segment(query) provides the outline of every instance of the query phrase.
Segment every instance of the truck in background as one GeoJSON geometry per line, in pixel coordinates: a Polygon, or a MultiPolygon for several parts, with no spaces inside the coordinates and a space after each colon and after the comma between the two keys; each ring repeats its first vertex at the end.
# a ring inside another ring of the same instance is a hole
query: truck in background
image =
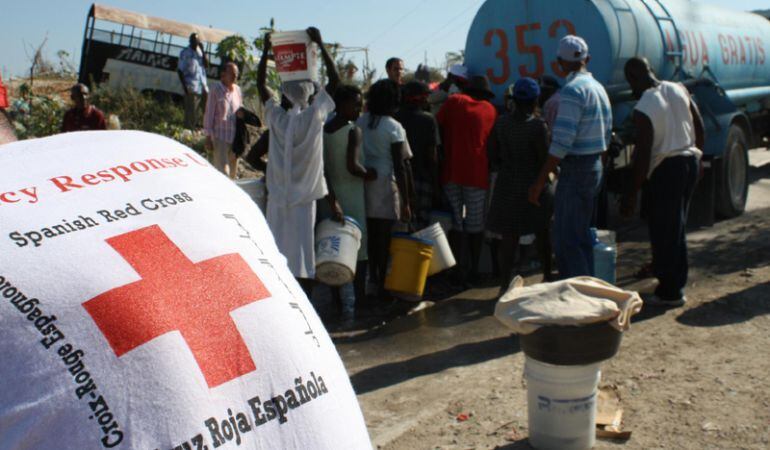
{"type": "MultiPolygon", "coordinates": [[[[733,217],[744,212],[748,190],[748,149],[765,145],[770,135],[770,22],[764,16],[682,0],[552,0],[545,2],[530,0],[487,0],[480,8],[471,26],[466,43],[465,62],[471,72],[487,75],[500,102],[507,86],[522,76],[538,77],[547,74],[563,79],[564,75],[555,60],[558,39],[567,34],[579,34],[589,43],[591,58],[589,70],[607,89],[613,105],[614,127],[620,142],[628,142],[633,133],[630,115],[635,102],[624,78],[623,66],[630,57],[645,56],[660,78],[681,82],[688,88],[703,113],[707,135],[704,157],[707,169],[692,205],[702,224],[713,222],[714,216],[733,217]]],[[[633,147],[619,144],[615,149],[607,174],[608,190],[619,190],[627,177],[633,147]]]]}
{"type": "Polygon", "coordinates": [[[104,5],[93,4],[89,10],[84,33],[79,72],[79,82],[89,85],[105,83],[112,87],[132,86],[139,91],[182,98],[183,92],[177,72],[178,57],[182,49],[187,46],[190,34],[197,33],[206,53],[209,63],[207,74],[210,83],[219,79],[221,62],[214,52],[216,44],[235,33],[229,31],[194,25],[146,15],[104,5]]]}

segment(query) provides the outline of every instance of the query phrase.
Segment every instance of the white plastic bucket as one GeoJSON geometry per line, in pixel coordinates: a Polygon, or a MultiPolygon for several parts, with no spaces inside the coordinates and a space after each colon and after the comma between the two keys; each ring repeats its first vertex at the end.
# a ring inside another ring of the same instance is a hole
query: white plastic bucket
{"type": "Polygon", "coordinates": [[[358,253],[361,243],[361,227],[353,218],[345,216],[345,225],[327,218],[316,226],[315,236],[316,240],[316,278],[325,284],[332,286],[340,286],[353,281],[355,274],[358,253]]]}
{"type": "Polygon", "coordinates": [[[428,272],[428,276],[433,275],[456,265],[456,262],[444,231],[440,223],[436,222],[430,226],[412,234],[413,237],[433,241],[433,252],[428,272]]]}
{"type": "Polygon", "coordinates": [[[579,366],[559,366],[545,363],[526,357],[524,372],[527,382],[529,441],[532,446],[538,449],[578,450],[589,449],[595,444],[596,410],[597,387],[601,376],[599,363],[579,366]]]}
{"type": "Polygon", "coordinates": [[[317,76],[318,52],[317,45],[311,41],[309,36],[305,30],[276,32],[271,34],[271,38],[276,70],[283,82],[299,80],[315,80],[317,76]]]}
{"type": "Polygon", "coordinates": [[[429,219],[430,223],[434,223],[439,222],[445,233],[447,233],[452,230],[453,224],[453,216],[451,212],[434,210],[430,212],[429,219]]]}
{"type": "Polygon", "coordinates": [[[264,214],[266,213],[266,190],[264,180],[263,178],[258,179],[254,178],[242,179],[235,180],[235,184],[237,185],[250,196],[264,214]]]}

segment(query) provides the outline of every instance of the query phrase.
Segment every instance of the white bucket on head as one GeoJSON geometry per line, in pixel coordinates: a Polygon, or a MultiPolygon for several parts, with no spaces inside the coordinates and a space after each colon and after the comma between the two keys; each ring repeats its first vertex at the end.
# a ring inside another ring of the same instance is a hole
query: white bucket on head
{"type": "Polygon", "coordinates": [[[601,376],[599,363],[579,366],[561,366],[544,363],[526,356],[524,372],[527,382],[529,441],[533,447],[539,449],[578,450],[589,449],[595,444],[597,387],[601,376]]]}
{"type": "Polygon", "coordinates": [[[242,179],[235,180],[235,184],[237,185],[250,196],[264,214],[266,213],[266,190],[264,181],[264,177],[259,179],[254,178],[242,179]]]}
{"type": "Polygon", "coordinates": [[[310,40],[308,33],[304,30],[295,31],[275,32],[271,34],[271,38],[276,70],[283,82],[301,80],[316,80],[317,75],[318,57],[318,46],[310,40]]]}
{"type": "Polygon", "coordinates": [[[456,265],[456,262],[444,230],[440,223],[436,222],[430,226],[412,234],[413,237],[433,241],[433,252],[428,273],[428,276],[433,275],[456,265]]]}
{"type": "Polygon", "coordinates": [[[430,223],[440,223],[445,233],[447,233],[452,230],[453,224],[453,216],[451,212],[434,210],[430,212],[429,219],[430,223]]]}
{"type": "Polygon", "coordinates": [[[358,253],[361,243],[361,227],[353,218],[345,216],[345,225],[327,218],[318,224],[315,231],[316,245],[316,278],[325,284],[332,286],[340,286],[352,282],[355,275],[358,253]]]}

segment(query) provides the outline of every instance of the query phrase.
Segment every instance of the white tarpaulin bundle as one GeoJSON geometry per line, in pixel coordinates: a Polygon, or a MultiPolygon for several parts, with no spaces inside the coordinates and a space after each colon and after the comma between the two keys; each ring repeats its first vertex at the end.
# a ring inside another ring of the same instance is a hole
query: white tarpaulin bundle
{"type": "Polygon", "coordinates": [[[642,301],[638,293],[620,289],[602,280],[591,277],[577,277],[551,283],[543,283],[524,287],[522,277],[515,277],[508,290],[496,304],[495,317],[517,334],[529,334],[546,325],[584,325],[601,322],[607,322],[620,331],[628,330],[632,316],[641,310],[642,301]]]}
{"type": "Polygon", "coordinates": [[[259,209],[243,191],[185,146],[163,137],[139,132],[86,132],[0,145],[0,411],[0,447],[15,449],[207,449],[222,448],[365,449],[371,446],[360,409],[341,360],[317,315],[287,268],[259,209]]]}

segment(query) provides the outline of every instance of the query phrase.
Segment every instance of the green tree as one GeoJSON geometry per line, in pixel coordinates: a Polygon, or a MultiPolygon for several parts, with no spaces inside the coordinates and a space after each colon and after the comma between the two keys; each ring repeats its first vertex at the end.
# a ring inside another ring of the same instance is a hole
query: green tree
{"type": "MultiPolygon", "coordinates": [[[[264,34],[274,31],[274,19],[271,18],[269,27],[261,27],[258,32],[258,36],[254,40],[250,42],[242,36],[237,34],[223,39],[218,45],[215,53],[223,63],[229,61],[234,62],[239,66],[241,71],[240,78],[240,85],[246,101],[257,98],[258,93],[256,87],[256,65],[257,59],[255,53],[261,53],[264,45],[264,34]]],[[[269,69],[267,82],[269,87],[274,90],[278,89],[280,85],[280,79],[276,71],[269,69]]]]}
{"type": "Polygon", "coordinates": [[[233,62],[242,67],[253,64],[254,59],[251,46],[243,36],[237,34],[227,37],[218,43],[215,53],[223,63],[228,62],[233,62]]]}

